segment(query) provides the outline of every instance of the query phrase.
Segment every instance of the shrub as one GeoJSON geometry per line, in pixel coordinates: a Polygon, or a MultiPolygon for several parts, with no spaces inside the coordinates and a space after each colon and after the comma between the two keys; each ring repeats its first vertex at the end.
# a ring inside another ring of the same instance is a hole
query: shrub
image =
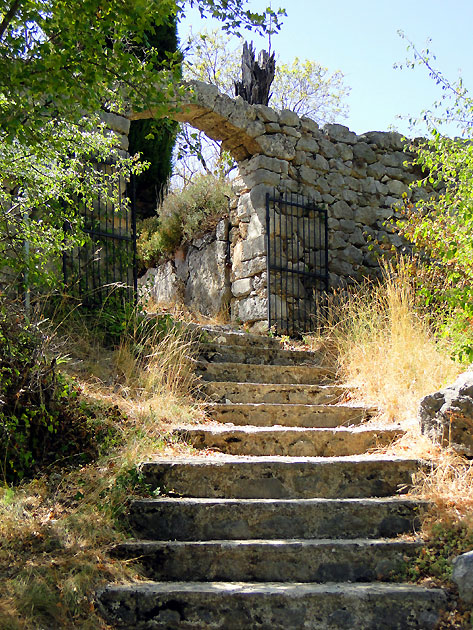
{"type": "Polygon", "coordinates": [[[138,241],[138,253],[140,260],[144,266],[149,267],[160,263],[173,253],[179,246],[208,231],[215,227],[219,219],[226,215],[228,211],[228,203],[232,193],[230,186],[226,181],[207,175],[196,178],[192,184],[180,191],[169,194],[164,200],[158,211],[158,216],[144,221],[141,226],[141,232],[138,241]]]}
{"type": "Polygon", "coordinates": [[[102,414],[97,414],[80,395],[80,391],[73,381],[57,370],[58,356],[49,356],[48,347],[49,339],[41,324],[28,322],[21,311],[3,300],[0,304],[0,463],[3,480],[8,482],[17,481],[30,476],[42,466],[79,455],[81,461],[96,453],[101,430],[96,431],[95,420],[99,415],[102,423],[102,414]]]}

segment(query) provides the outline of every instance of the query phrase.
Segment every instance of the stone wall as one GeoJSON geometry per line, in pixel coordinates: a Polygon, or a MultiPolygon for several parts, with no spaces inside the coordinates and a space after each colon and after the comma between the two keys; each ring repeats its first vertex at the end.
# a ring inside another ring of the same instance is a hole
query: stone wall
{"type": "Polygon", "coordinates": [[[231,300],[230,262],[229,257],[228,237],[229,223],[228,219],[222,219],[218,224],[215,230],[205,235],[201,238],[195,239],[187,246],[176,251],[173,258],[155,269],[149,269],[139,282],[143,292],[149,295],[157,305],[167,305],[175,303],[181,303],[207,316],[213,316],[228,308],[231,300]]]}
{"type": "MultiPolygon", "coordinates": [[[[179,120],[188,122],[214,139],[222,141],[222,147],[231,152],[239,165],[239,174],[234,183],[235,196],[230,209],[231,312],[233,318],[262,328],[266,319],[267,299],[265,194],[293,192],[328,209],[330,286],[334,287],[380,273],[376,251],[403,247],[402,240],[389,223],[405,199],[416,200],[426,192],[423,188],[410,191],[409,184],[416,179],[416,173],[407,164],[410,158],[401,135],[393,132],[373,132],[357,135],[343,125],[329,124],[321,129],[314,121],[288,110],[277,111],[262,105],[250,105],[239,97],[234,99],[219,93],[216,87],[197,82],[192,84],[194,92],[189,102],[175,117],[179,120]]],[[[129,115],[132,118],[151,116],[152,111],[129,115]]]]}

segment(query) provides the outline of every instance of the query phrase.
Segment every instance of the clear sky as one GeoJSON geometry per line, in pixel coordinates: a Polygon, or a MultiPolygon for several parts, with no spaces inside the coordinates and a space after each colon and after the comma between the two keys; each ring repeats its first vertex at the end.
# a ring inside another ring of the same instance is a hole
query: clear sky
{"type": "MultiPolygon", "coordinates": [[[[397,116],[417,116],[440,96],[440,91],[425,68],[394,70],[393,65],[408,58],[407,43],[396,33],[400,29],[420,48],[425,48],[428,38],[433,40],[427,46],[436,54],[438,66],[450,80],[456,80],[460,73],[467,88],[473,89],[473,0],[307,0],[272,0],[273,9],[284,6],[288,15],[284,18],[281,32],[272,38],[272,47],[283,62],[289,62],[295,57],[313,59],[333,70],[342,70],[351,91],[348,101],[350,110],[348,119],[341,121],[357,133],[373,130],[387,130],[393,126],[403,133],[409,133],[407,121],[397,119],[397,116]]],[[[182,41],[191,26],[193,30],[218,28],[219,23],[209,20],[203,21],[196,11],[189,11],[179,30],[182,41]]],[[[247,7],[260,12],[269,4],[269,0],[249,0],[247,7]]],[[[267,46],[267,40],[260,39],[254,33],[247,31],[244,37],[255,42],[257,50],[267,46]]]]}

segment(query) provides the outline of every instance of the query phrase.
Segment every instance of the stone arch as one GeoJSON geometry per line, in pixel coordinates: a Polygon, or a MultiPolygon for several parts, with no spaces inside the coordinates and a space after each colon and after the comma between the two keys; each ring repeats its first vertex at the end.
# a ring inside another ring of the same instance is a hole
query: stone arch
{"type": "MultiPolygon", "coordinates": [[[[188,102],[184,102],[172,117],[179,122],[187,123],[206,134],[211,139],[222,142],[222,148],[228,151],[238,163],[262,151],[255,137],[264,133],[266,129],[256,119],[256,110],[240,97],[233,99],[219,92],[216,86],[197,81],[189,83],[190,95],[188,102]]],[[[130,113],[128,117],[131,120],[149,118],[153,116],[153,109],[138,113],[130,113]]]]}
{"type": "MultiPolygon", "coordinates": [[[[199,82],[192,82],[190,99],[174,114],[176,120],[187,123],[202,131],[210,138],[221,142],[223,148],[233,156],[239,166],[239,174],[233,183],[236,196],[232,203],[229,222],[224,231],[230,243],[231,263],[230,273],[232,316],[238,320],[263,327],[267,316],[267,302],[279,296],[268,295],[266,271],[266,193],[294,193],[327,208],[329,235],[328,257],[331,286],[354,282],[379,273],[378,261],[372,250],[372,242],[378,242],[380,250],[402,247],[405,243],[386,223],[396,212],[396,207],[402,205],[405,194],[414,202],[426,192],[422,189],[410,190],[408,185],[418,177],[408,164],[411,157],[400,134],[393,132],[369,132],[359,135],[340,124],[328,124],[321,129],[314,121],[288,110],[277,111],[267,106],[247,104],[241,97],[231,98],[220,93],[216,87],[199,82]]],[[[129,119],[148,118],[154,115],[152,110],[130,114],[129,119]]]]}

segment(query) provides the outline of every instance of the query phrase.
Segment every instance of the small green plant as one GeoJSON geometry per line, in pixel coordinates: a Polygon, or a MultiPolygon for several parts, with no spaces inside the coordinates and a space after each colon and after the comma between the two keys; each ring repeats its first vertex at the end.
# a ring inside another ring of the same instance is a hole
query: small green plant
{"type": "Polygon", "coordinates": [[[179,246],[212,229],[222,217],[228,213],[228,203],[232,193],[229,183],[209,175],[196,178],[193,183],[181,191],[172,193],[167,196],[158,210],[158,216],[142,221],[138,246],[138,255],[143,266],[148,267],[158,264],[163,261],[175,251],[179,246]]]}
{"type": "Polygon", "coordinates": [[[30,476],[40,467],[49,465],[56,461],[76,460],[87,461],[97,450],[102,431],[108,434],[106,417],[96,412],[80,394],[80,390],[73,380],[57,369],[61,359],[50,347],[50,333],[45,323],[39,324],[27,320],[21,310],[4,300],[0,305],[0,459],[1,475],[4,481],[14,482],[30,476]]]}

